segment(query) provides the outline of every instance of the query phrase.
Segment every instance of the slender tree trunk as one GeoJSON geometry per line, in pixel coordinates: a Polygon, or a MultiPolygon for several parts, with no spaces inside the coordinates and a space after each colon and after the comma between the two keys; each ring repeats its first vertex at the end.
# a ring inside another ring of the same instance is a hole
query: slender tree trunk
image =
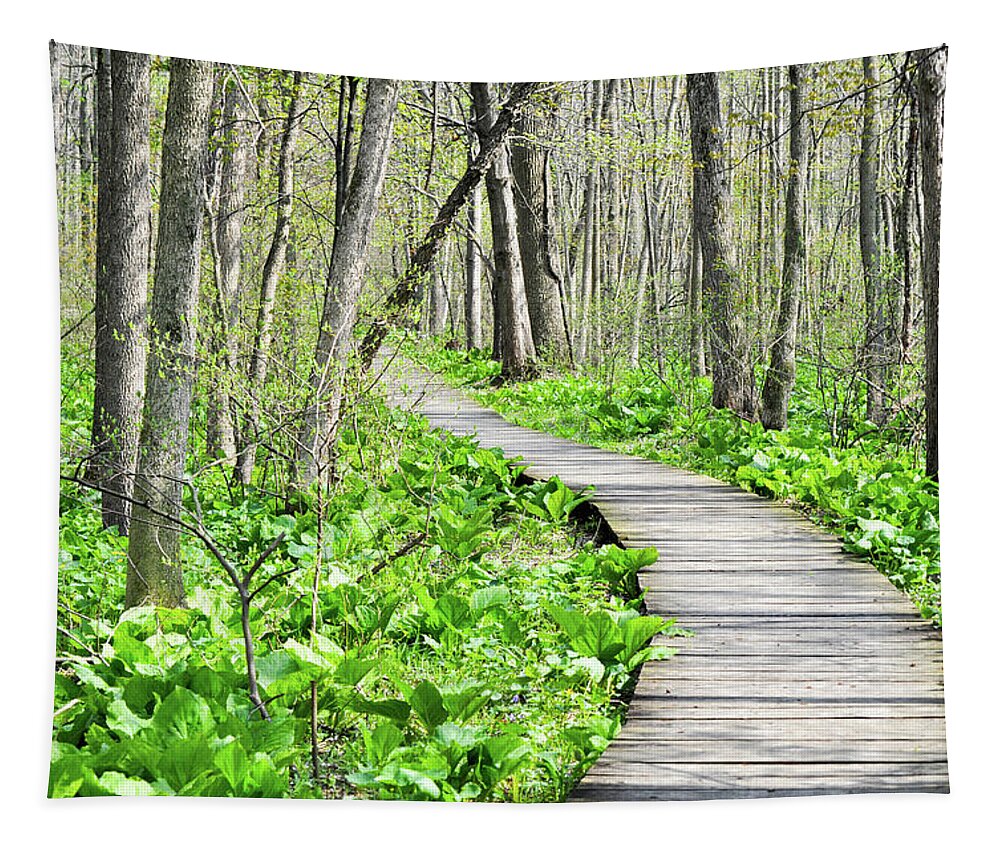
{"type": "Polygon", "coordinates": [[[400,82],[373,78],[368,81],[365,110],[357,158],[348,191],[328,273],[326,295],[310,384],[310,399],[297,453],[296,482],[301,485],[308,485],[319,478],[324,480],[329,469],[330,453],[339,420],[344,381],[347,371],[368,249],[387,165],[399,92],[400,82]]]}
{"type": "Polygon", "coordinates": [[[179,528],[166,524],[144,505],[173,516],[180,513],[195,368],[195,344],[203,215],[202,195],[213,79],[213,63],[172,58],[164,136],[164,153],[156,259],[150,319],[150,355],[139,462],[135,490],[136,500],[129,543],[125,606],[130,607],[149,602],[164,606],[181,606],[184,601],[179,528]]]}
{"type": "Polygon", "coordinates": [[[897,251],[901,258],[902,278],[900,333],[900,363],[906,362],[909,357],[912,338],[912,324],[913,284],[915,265],[913,254],[913,224],[917,178],[919,135],[919,109],[914,92],[910,99],[905,171],[903,195],[900,202],[899,221],[896,231],[898,247],[897,251]]]}
{"type": "Polygon", "coordinates": [[[296,73],[293,80],[291,97],[280,148],[278,170],[278,183],[275,227],[262,275],[254,344],[248,371],[249,402],[246,421],[241,431],[242,446],[237,459],[236,479],[244,484],[249,484],[255,467],[257,450],[260,440],[261,398],[268,372],[268,366],[273,338],[275,300],[278,283],[284,270],[291,228],[294,180],[294,153],[300,125],[302,108],[301,93],[304,74],[296,73]]]}
{"type": "Polygon", "coordinates": [[[639,265],[636,276],[635,304],[633,305],[632,324],[632,329],[629,352],[629,366],[634,369],[639,366],[640,359],[643,322],[646,311],[646,293],[648,288],[649,250],[649,243],[648,238],[643,228],[643,235],[641,244],[639,265]]]}
{"type": "MultiPolygon", "coordinates": [[[[487,193],[490,207],[494,257],[496,300],[502,332],[501,372],[506,379],[516,381],[524,378],[533,373],[535,354],[524,284],[524,278],[517,233],[517,221],[513,195],[513,184],[507,145],[494,158],[486,177],[487,193]]],[[[481,145],[494,127],[497,115],[488,83],[472,83],[471,88],[476,111],[476,125],[481,145]]]]}
{"type": "Polygon", "coordinates": [[[246,203],[246,186],[250,163],[251,141],[246,129],[246,113],[243,94],[235,81],[229,79],[225,85],[223,113],[224,128],[220,136],[221,175],[219,185],[217,209],[210,224],[215,264],[216,299],[213,344],[217,360],[216,367],[221,371],[214,395],[208,407],[207,440],[210,454],[225,459],[228,464],[235,464],[237,455],[236,422],[232,394],[234,381],[238,373],[238,345],[237,334],[240,312],[243,229],[246,203]]]}
{"type": "Polygon", "coordinates": [[[98,205],[95,321],[95,391],[92,435],[93,453],[87,476],[102,488],[102,516],[105,526],[117,525],[122,533],[128,532],[131,509],[127,498],[132,496],[142,418],[146,357],[146,313],[150,202],[149,179],[150,83],[150,58],[141,54],[101,51],[98,77],[99,121],[99,198],[98,205]]]}
{"type": "Polygon", "coordinates": [[[549,172],[549,152],[538,142],[547,125],[536,115],[521,116],[517,130],[521,138],[511,145],[511,163],[514,180],[514,198],[517,217],[518,242],[524,271],[524,283],[534,347],[538,356],[556,363],[569,362],[569,344],[563,319],[562,280],[556,243],[553,211],[554,201],[549,172]]]}
{"type": "Polygon", "coordinates": [[[482,348],[483,340],[482,317],[482,264],[479,249],[482,227],[482,209],[481,192],[478,186],[473,190],[468,212],[468,237],[466,241],[465,276],[465,310],[466,348],[470,350],[482,348]]]}
{"type": "Polygon", "coordinates": [[[355,112],[357,97],[358,77],[341,77],[341,91],[339,107],[338,130],[336,146],[336,158],[337,170],[336,174],[337,192],[335,203],[335,231],[339,233],[342,220],[353,169],[351,156],[355,119],[355,112]]]}
{"type": "Polygon", "coordinates": [[[694,169],[693,192],[693,216],[702,252],[704,297],[712,365],[713,392],[712,403],[717,408],[728,408],[749,419],[755,416],[756,395],[745,330],[740,319],[740,312],[745,306],[738,279],[731,260],[731,200],[727,162],[723,149],[724,136],[717,74],[711,73],[687,75],[694,169]]]}
{"type": "Polygon", "coordinates": [[[690,246],[688,292],[689,346],[690,371],[693,377],[704,377],[707,373],[705,351],[702,278],[702,263],[699,239],[696,230],[692,228],[690,239],[690,246]]]}
{"type": "Polygon", "coordinates": [[[879,168],[879,152],[877,98],[874,87],[877,83],[872,57],[865,57],[863,61],[865,85],[863,100],[863,117],[859,166],[859,229],[866,304],[866,321],[862,351],[866,381],[867,418],[873,422],[882,423],[884,416],[884,300],[878,239],[878,211],[877,179],[879,168]]]}
{"type": "Polygon", "coordinates": [[[780,304],[775,337],[771,347],[771,358],[762,395],[761,421],[765,428],[781,430],[787,427],[789,400],[795,383],[796,363],[796,343],[799,307],[805,272],[806,255],[805,204],[808,169],[808,143],[806,115],[803,111],[809,70],[807,66],[789,66],[789,173],[786,190],[785,243],[780,304]]]}
{"type": "Polygon", "coordinates": [[[947,47],[921,51],[919,58],[918,92],[922,146],[922,184],[924,204],[923,231],[923,260],[922,269],[925,327],[925,399],[927,422],[926,455],[926,475],[935,480],[939,479],[938,452],[938,314],[939,290],[941,192],[945,78],[947,59],[947,47]]]}
{"type": "Polygon", "coordinates": [[[450,265],[450,243],[446,243],[439,259],[432,277],[429,295],[430,299],[428,321],[428,329],[431,336],[438,336],[444,334],[448,324],[449,312],[446,279],[450,265]]]}

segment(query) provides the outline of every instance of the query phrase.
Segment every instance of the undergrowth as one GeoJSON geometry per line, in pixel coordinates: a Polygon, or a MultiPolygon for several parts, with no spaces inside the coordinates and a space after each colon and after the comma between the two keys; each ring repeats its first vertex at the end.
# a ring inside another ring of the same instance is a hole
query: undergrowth
{"type": "MultiPolygon", "coordinates": [[[[232,494],[218,466],[197,478],[205,526],[224,549],[251,562],[284,532],[284,538],[262,571],[265,590],[255,599],[251,619],[261,694],[271,721],[262,719],[249,698],[239,607],[232,587],[196,538],[183,542],[187,609],[123,608],[127,540],[101,527],[97,496],[64,482],[61,499],[58,646],[50,796],[146,794],[560,801],[618,731],[624,712],[618,694],[638,665],[671,652],[649,642],[655,634],[672,631],[671,623],[642,613],[634,574],[657,557],[654,551],[578,542],[570,514],[581,498],[557,480],[532,484],[518,479],[519,466],[467,439],[429,430],[423,420],[368,404],[361,430],[342,437],[338,487],[326,497],[320,526],[315,492],[293,514],[261,490],[232,494]],[[317,694],[319,745],[314,773],[309,730],[313,683],[317,694]],[[311,630],[313,581],[318,568],[318,629],[311,630]]],[[[71,398],[65,405],[69,429],[78,413],[71,398]]]]}

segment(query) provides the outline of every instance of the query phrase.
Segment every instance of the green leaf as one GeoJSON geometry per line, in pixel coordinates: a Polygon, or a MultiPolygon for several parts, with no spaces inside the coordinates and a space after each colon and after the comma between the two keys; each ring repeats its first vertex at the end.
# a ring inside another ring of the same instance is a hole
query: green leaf
{"type": "Polygon", "coordinates": [[[479,738],[475,730],[446,721],[435,728],[433,738],[446,748],[454,748],[467,749],[476,744],[479,738]]]}
{"type": "Polygon", "coordinates": [[[335,682],[350,686],[357,686],[364,678],[377,664],[377,659],[345,658],[334,672],[333,677],[335,682]]]}
{"type": "Polygon", "coordinates": [[[545,604],[545,609],[556,622],[564,631],[571,640],[581,633],[586,623],[586,614],[577,611],[566,609],[550,604],[545,604]]]}
{"type": "Polygon", "coordinates": [[[369,764],[375,767],[382,767],[389,757],[404,741],[404,736],[401,730],[395,725],[391,723],[382,723],[372,732],[364,731],[366,754],[369,764]]]}
{"type": "Polygon", "coordinates": [[[421,720],[429,733],[439,724],[447,719],[448,714],[444,707],[441,694],[435,686],[428,681],[422,681],[414,690],[410,698],[410,705],[421,720]]]}
{"type": "Polygon", "coordinates": [[[204,789],[210,779],[217,771],[212,750],[208,741],[204,735],[198,735],[193,737],[173,739],[161,755],[156,766],[158,772],[177,794],[198,794],[198,789],[204,789]]]}
{"type": "Polygon", "coordinates": [[[213,727],[213,720],[209,706],[203,697],[178,685],[157,708],[153,716],[153,724],[157,730],[170,737],[181,738],[188,738],[207,731],[213,727]]]}
{"type": "Polygon", "coordinates": [[[655,635],[663,631],[667,626],[667,622],[658,616],[640,616],[624,621],[620,626],[622,640],[625,646],[624,651],[625,658],[630,657],[637,652],[655,635]]]}
{"type": "Polygon", "coordinates": [[[449,717],[459,722],[465,722],[490,700],[490,690],[481,683],[471,683],[460,686],[446,689],[442,692],[442,701],[449,717]]]}
{"type": "Polygon", "coordinates": [[[128,738],[135,736],[139,731],[153,725],[153,720],[143,718],[135,714],[121,698],[113,701],[108,705],[106,715],[108,729],[128,738]]]}
{"type": "Polygon", "coordinates": [[[216,752],[214,758],[214,763],[226,779],[236,796],[243,790],[247,775],[249,761],[246,752],[241,744],[234,740],[225,745],[216,752]]]}
{"type": "Polygon", "coordinates": [[[626,648],[621,639],[621,631],[611,618],[606,612],[600,611],[589,615],[581,631],[571,642],[573,647],[581,654],[587,656],[593,656],[599,659],[606,665],[613,661],[618,654],[626,648]]]}
{"type": "Polygon", "coordinates": [[[401,700],[392,699],[373,701],[362,699],[354,699],[351,704],[351,709],[360,714],[371,714],[386,718],[401,726],[406,724],[411,712],[411,705],[401,700]]]}

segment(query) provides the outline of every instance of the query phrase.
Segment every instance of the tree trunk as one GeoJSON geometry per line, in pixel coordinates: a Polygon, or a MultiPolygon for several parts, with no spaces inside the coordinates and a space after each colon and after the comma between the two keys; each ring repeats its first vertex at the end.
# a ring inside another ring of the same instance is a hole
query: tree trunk
{"type": "Polygon", "coordinates": [[[183,606],[184,598],[179,531],[144,506],[172,515],[180,514],[195,368],[195,342],[203,213],[203,182],[213,78],[212,62],[172,59],[163,145],[164,154],[154,283],[150,317],[150,353],[140,453],[136,480],[133,525],[129,540],[126,608],[148,602],[163,606],[183,606]]]}
{"type": "Polygon", "coordinates": [[[923,229],[923,259],[922,270],[925,325],[925,399],[927,422],[926,455],[926,474],[935,481],[939,478],[938,457],[938,323],[941,193],[945,79],[947,48],[943,47],[923,51],[919,54],[920,66],[918,81],[918,92],[922,146],[922,184],[924,204],[923,229]]]}
{"type": "MultiPolygon", "coordinates": [[[[513,184],[507,147],[505,144],[495,158],[486,175],[487,194],[490,206],[494,256],[496,299],[499,316],[495,316],[494,321],[499,320],[502,332],[501,373],[506,379],[517,381],[530,375],[534,368],[535,351],[531,331],[517,231],[517,221],[513,195],[513,184]]],[[[476,125],[481,145],[495,125],[496,113],[488,83],[472,83],[471,87],[476,113],[476,125]]]]}
{"type": "Polygon", "coordinates": [[[93,453],[87,476],[102,488],[102,516],[105,526],[117,525],[123,534],[128,531],[131,509],[127,499],[133,492],[143,406],[143,393],[146,365],[146,315],[150,206],[149,176],[150,86],[150,58],[146,55],[102,50],[99,56],[98,91],[99,200],[98,205],[95,318],[95,391],[92,435],[93,453]]]}
{"type": "Polygon", "coordinates": [[[913,218],[917,180],[919,133],[919,111],[915,91],[911,91],[906,149],[906,157],[903,194],[899,206],[898,224],[896,229],[897,253],[900,257],[902,281],[900,300],[899,361],[902,365],[909,359],[912,336],[913,281],[915,268],[912,235],[914,231],[913,218]]]}
{"type": "Polygon", "coordinates": [[[688,74],[688,100],[691,122],[693,169],[693,218],[702,251],[704,303],[712,364],[713,393],[712,404],[718,408],[728,408],[749,419],[755,415],[756,394],[745,331],[740,319],[740,312],[745,306],[738,278],[731,261],[731,199],[727,163],[723,148],[724,135],[717,74],[688,74]]]}
{"type": "Polygon", "coordinates": [[[884,421],[884,300],[878,239],[878,209],[877,180],[879,168],[879,138],[875,69],[871,56],[863,60],[865,87],[863,101],[863,117],[859,166],[859,231],[865,293],[866,321],[862,352],[866,382],[866,402],[868,419],[878,424],[884,421]]]}
{"type": "Polygon", "coordinates": [[[224,129],[220,136],[221,175],[219,184],[217,209],[211,223],[216,287],[215,322],[213,345],[216,357],[216,367],[221,373],[216,383],[216,391],[208,407],[207,439],[210,455],[224,459],[230,466],[236,463],[237,448],[235,432],[236,422],[232,396],[234,380],[238,373],[237,333],[240,312],[243,227],[245,216],[247,178],[249,173],[251,141],[246,130],[246,111],[243,94],[234,80],[225,82],[223,114],[224,129]]]}
{"type": "Polygon", "coordinates": [[[481,237],[482,223],[482,209],[481,192],[478,186],[473,190],[469,204],[468,217],[468,236],[466,242],[465,273],[465,310],[466,348],[469,350],[482,348],[482,266],[479,241],[481,237]]]}
{"type": "Polygon", "coordinates": [[[699,239],[696,230],[692,228],[690,239],[688,295],[689,343],[689,357],[691,374],[695,377],[704,377],[707,373],[705,351],[702,278],[703,269],[699,239]]]}
{"type": "Polygon", "coordinates": [[[789,172],[786,189],[785,238],[781,296],[775,338],[771,347],[771,358],[762,395],[761,421],[765,428],[781,430],[787,427],[789,400],[794,387],[796,370],[795,358],[799,307],[806,263],[805,200],[808,169],[808,136],[804,104],[809,70],[807,66],[789,66],[789,172]]]}
{"type": "Polygon", "coordinates": [[[451,242],[445,244],[437,263],[431,282],[429,292],[428,329],[431,336],[442,336],[448,327],[450,308],[448,293],[447,278],[450,268],[451,242]]]}
{"type": "Polygon", "coordinates": [[[357,158],[348,190],[329,268],[323,312],[310,383],[310,399],[298,450],[296,483],[307,486],[318,478],[325,479],[340,413],[344,381],[347,371],[368,249],[387,165],[399,92],[399,81],[370,79],[367,88],[366,104],[357,158]]]}
{"type": "Polygon", "coordinates": [[[524,283],[534,347],[540,358],[556,363],[569,362],[569,344],[563,319],[562,280],[556,243],[553,213],[554,202],[549,172],[548,150],[537,142],[544,129],[544,123],[537,115],[521,116],[517,129],[521,138],[511,144],[511,163],[515,185],[514,198],[517,217],[518,242],[524,273],[524,283]]]}
{"type": "Polygon", "coordinates": [[[255,465],[257,449],[261,438],[260,429],[261,398],[268,372],[268,365],[273,337],[275,299],[279,280],[284,270],[290,234],[294,178],[294,152],[301,120],[301,88],[304,74],[295,73],[279,156],[277,198],[275,228],[263,271],[257,317],[255,340],[248,371],[248,384],[249,401],[246,421],[241,431],[242,446],[237,460],[236,479],[245,485],[250,483],[255,465]]]}

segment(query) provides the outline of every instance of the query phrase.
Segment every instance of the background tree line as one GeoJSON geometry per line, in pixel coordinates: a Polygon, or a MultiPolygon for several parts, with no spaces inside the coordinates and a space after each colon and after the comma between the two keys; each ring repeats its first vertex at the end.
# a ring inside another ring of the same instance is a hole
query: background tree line
{"type": "Polygon", "coordinates": [[[238,67],[52,44],[53,98],[59,176],[64,366],[93,357],[94,405],[89,424],[72,432],[63,453],[75,476],[102,489],[104,522],[130,530],[128,602],[182,600],[175,518],[184,508],[184,487],[206,469],[224,468],[233,489],[253,487],[290,497],[310,484],[336,482],[335,440],[368,386],[360,378],[392,323],[492,352],[508,381],[529,378],[544,369],[614,371],[645,363],[660,374],[679,368],[711,377],[714,404],[783,429],[797,363],[809,363],[823,397],[830,434],[844,439],[859,407],[873,428],[894,428],[903,442],[926,443],[926,472],[937,476],[937,305],[944,48],[842,62],[683,77],[508,85],[402,82],[238,67]]]}

